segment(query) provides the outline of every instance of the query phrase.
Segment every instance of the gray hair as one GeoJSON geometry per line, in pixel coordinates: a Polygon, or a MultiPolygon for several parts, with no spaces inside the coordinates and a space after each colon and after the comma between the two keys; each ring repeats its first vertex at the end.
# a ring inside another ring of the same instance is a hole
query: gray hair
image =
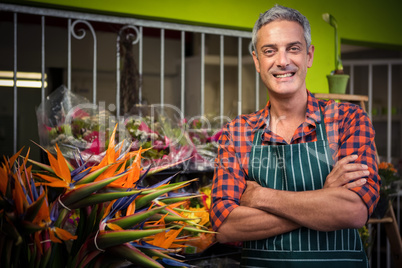
{"type": "Polygon", "coordinates": [[[308,19],[297,10],[279,5],[275,5],[275,6],[268,10],[264,13],[260,15],[259,19],[255,23],[252,33],[252,42],[254,51],[256,51],[257,34],[261,27],[273,21],[279,20],[294,21],[299,23],[303,28],[304,32],[304,36],[307,46],[307,50],[311,44],[311,30],[310,25],[308,19]]]}

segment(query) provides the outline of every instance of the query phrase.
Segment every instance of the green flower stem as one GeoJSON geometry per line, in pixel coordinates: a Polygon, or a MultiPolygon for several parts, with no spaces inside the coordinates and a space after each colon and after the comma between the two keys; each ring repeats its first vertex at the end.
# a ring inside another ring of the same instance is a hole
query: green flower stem
{"type": "Polygon", "coordinates": [[[134,191],[124,192],[98,193],[92,194],[70,205],[69,206],[70,209],[75,209],[93,205],[118,199],[122,197],[125,197],[133,195],[138,193],[142,191],[139,190],[134,191]]]}
{"type": "Polygon", "coordinates": [[[110,167],[110,165],[105,166],[95,171],[88,174],[76,183],[77,186],[80,185],[89,183],[95,181],[96,178],[103,173],[106,169],[110,167]]]}
{"type": "Polygon", "coordinates": [[[128,260],[143,267],[155,268],[159,268],[163,267],[163,266],[136,248],[132,246],[128,245],[124,244],[126,245],[120,245],[112,247],[107,250],[110,252],[128,260]]]}
{"type": "Polygon", "coordinates": [[[42,196],[29,206],[28,207],[25,215],[24,220],[31,222],[36,216],[40,209],[43,203],[45,195],[42,195],[42,196]]]}
{"type": "Polygon", "coordinates": [[[144,207],[148,204],[153,200],[158,197],[164,194],[174,190],[183,186],[188,182],[186,182],[181,183],[181,184],[170,187],[165,188],[154,192],[136,199],[135,201],[135,205],[136,209],[139,209],[144,207]]]}
{"type": "MultiPolygon", "coordinates": [[[[30,159],[28,159],[28,161],[47,171],[53,174],[55,174],[55,173],[51,167],[51,166],[44,164],[41,163],[30,159]]],[[[20,157],[24,158],[23,156],[20,157]]]]}
{"type": "Polygon", "coordinates": [[[67,217],[70,211],[65,208],[61,208],[59,211],[59,215],[57,219],[54,224],[55,227],[59,227],[60,228],[62,224],[65,219],[66,215],[67,217]]]}
{"type": "Polygon", "coordinates": [[[162,228],[161,229],[141,230],[134,230],[112,231],[108,231],[100,233],[97,237],[96,243],[100,249],[105,249],[109,247],[116,246],[124,243],[133,241],[142,238],[160,233],[165,231],[168,229],[162,228]]]}
{"type": "MultiPolygon", "coordinates": [[[[192,232],[201,233],[208,233],[215,234],[217,233],[212,231],[201,229],[200,229],[193,227],[185,226],[183,229],[183,230],[192,232]]],[[[179,229],[183,226],[178,225],[174,225],[173,227],[172,225],[172,229],[179,229]]]]}
{"type": "Polygon", "coordinates": [[[42,258],[40,263],[41,263],[40,267],[47,267],[49,262],[52,251],[52,250],[50,247],[44,254],[43,258],[42,258]]]}
{"type": "MultiPolygon", "coordinates": [[[[177,216],[169,215],[164,218],[164,221],[170,223],[168,222],[179,221],[184,221],[182,222],[197,220],[201,218],[188,218],[177,216]]],[[[149,220],[153,221],[157,221],[161,219],[161,218],[165,216],[161,214],[157,214],[150,217],[149,220]]]]}
{"type": "Polygon", "coordinates": [[[161,211],[166,207],[161,207],[157,208],[154,208],[150,210],[138,213],[133,214],[128,216],[110,220],[108,223],[118,224],[121,228],[125,229],[130,228],[135,225],[140,223],[145,220],[146,220],[153,215],[161,211]]]}
{"type": "Polygon", "coordinates": [[[142,252],[149,256],[154,257],[161,258],[161,259],[165,258],[177,261],[179,261],[179,260],[174,258],[169,255],[162,252],[158,250],[147,248],[139,248],[142,252]]]}
{"type": "Polygon", "coordinates": [[[191,196],[175,197],[168,198],[164,198],[159,201],[161,201],[166,204],[170,204],[180,202],[185,201],[192,198],[200,197],[203,195],[193,195],[191,196]]]}
{"type": "Polygon", "coordinates": [[[98,190],[102,188],[125,175],[126,174],[122,174],[120,175],[94,182],[85,184],[85,185],[79,188],[74,189],[69,192],[61,197],[61,202],[67,207],[72,204],[88,196],[98,190]]]}

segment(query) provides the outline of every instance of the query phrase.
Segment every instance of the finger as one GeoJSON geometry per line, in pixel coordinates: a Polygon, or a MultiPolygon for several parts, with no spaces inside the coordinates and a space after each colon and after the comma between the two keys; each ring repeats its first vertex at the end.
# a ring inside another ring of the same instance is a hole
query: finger
{"type": "Polygon", "coordinates": [[[343,175],[341,179],[342,180],[344,181],[344,184],[348,183],[355,180],[365,177],[366,177],[371,173],[367,170],[363,170],[365,171],[361,171],[349,172],[343,175]]]}
{"type": "Polygon", "coordinates": [[[367,170],[361,170],[357,171],[349,172],[344,172],[344,173],[338,176],[337,176],[333,174],[330,176],[328,176],[324,186],[327,187],[335,187],[344,186],[344,185],[354,181],[368,176],[371,173],[367,170]]]}
{"type": "Polygon", "coordinates": [[[343,173],[342,170],[345,166],[349,165],[350,163],[355,161],[357,159],[357,155],[350,155],[346,156],[340,160],[336,162],[331,173],[336,174],[340,173],[339,174],[338,176],[339,176],[343,173]]]}
{"type": "Polygon", "coordinates": [[[350,164],[346,164],[339,167],[339,170],[342,172],[348,172],[359,171],[363,171],[368,170],[368,166],[364,164],[357,163],[354,163],[350,164]]]}
{"type": "Polygon", "coordinates": [[[348,189],[356,187],[359,187],[365,184],[368,181],[365,179],[359,179],[348,183],[343,186],[344,187],[348,189]]]}
{"type": "Polygon", "coordinates": [[[355,159],[356,161],[358,157],[357,155],[348,155],[335,163],[334,168],[335,169],[337,169],[344,166],[353,165],[355,164],[358,165],[360,164],[361,165],[360,163],[354,163],[355,159]]]}
{"type": "Polygon", "coordinates": [[[347,173],[359,171],[366,171],[368,170],[368,166],[364,164],[356,163],[349,164],[345,163],[347,164],[342,164],[337,166],[337,167],[333,169],[332,174],[336,177],[340,177],[347,173]]]}

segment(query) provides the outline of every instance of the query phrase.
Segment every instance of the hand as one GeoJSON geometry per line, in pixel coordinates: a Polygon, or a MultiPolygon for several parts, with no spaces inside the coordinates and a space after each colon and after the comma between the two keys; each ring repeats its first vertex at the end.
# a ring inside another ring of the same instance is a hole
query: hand
{"type": "Polygon", "coordinates": [[[345,157],[336,163],[333,169],[327,177],[323,188],[340,187],[344,187],[348,189],[350,188],[357,187],[364,185],[368,181],[362,177],[366,177],[370,174],[366,165],[358,163],[352,163],[357,159],[357,155],[350,155],[345,157]]]}
{"type": "Polygon", "coordinates": [[[240,202],[240,205],[243,206],[252,207],[256,208],[258,192],[262,187],[257,182],[253,181],[247,181],[247,185],[245,190],[242,195],[240,202]]]}

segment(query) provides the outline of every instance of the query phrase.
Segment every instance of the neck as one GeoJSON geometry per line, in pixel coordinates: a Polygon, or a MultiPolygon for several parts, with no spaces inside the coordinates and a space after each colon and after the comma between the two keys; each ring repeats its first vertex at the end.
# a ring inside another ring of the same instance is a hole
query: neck
{"type": "Polygon", "coordinates": [[[307,94],[305,90],[302,94],[297,95],[299,96],[294,96],[287,98],[281,96],[281,98],[277,98],[270,96],[270,100],[271,104],[270,112],[271,118],[270,123],[270,127],[272,131],[283,138],[287,143],[291,143],[294,134],[296,129],[305,121],[305,117],[307,106],[307,94]]]}
{"type": "Polygon", "coordinates": [[[299,120],[303,119],[304,120],[307,107],[307,93],[308,92],[304,91],[300,94],[295,94],[291,96],[287,97],[279,96],[280,97],[274,96],[270,96],[271,109],[270,110],[272,118],[276,118],[285,117],[291,120],[299,120]]]}

